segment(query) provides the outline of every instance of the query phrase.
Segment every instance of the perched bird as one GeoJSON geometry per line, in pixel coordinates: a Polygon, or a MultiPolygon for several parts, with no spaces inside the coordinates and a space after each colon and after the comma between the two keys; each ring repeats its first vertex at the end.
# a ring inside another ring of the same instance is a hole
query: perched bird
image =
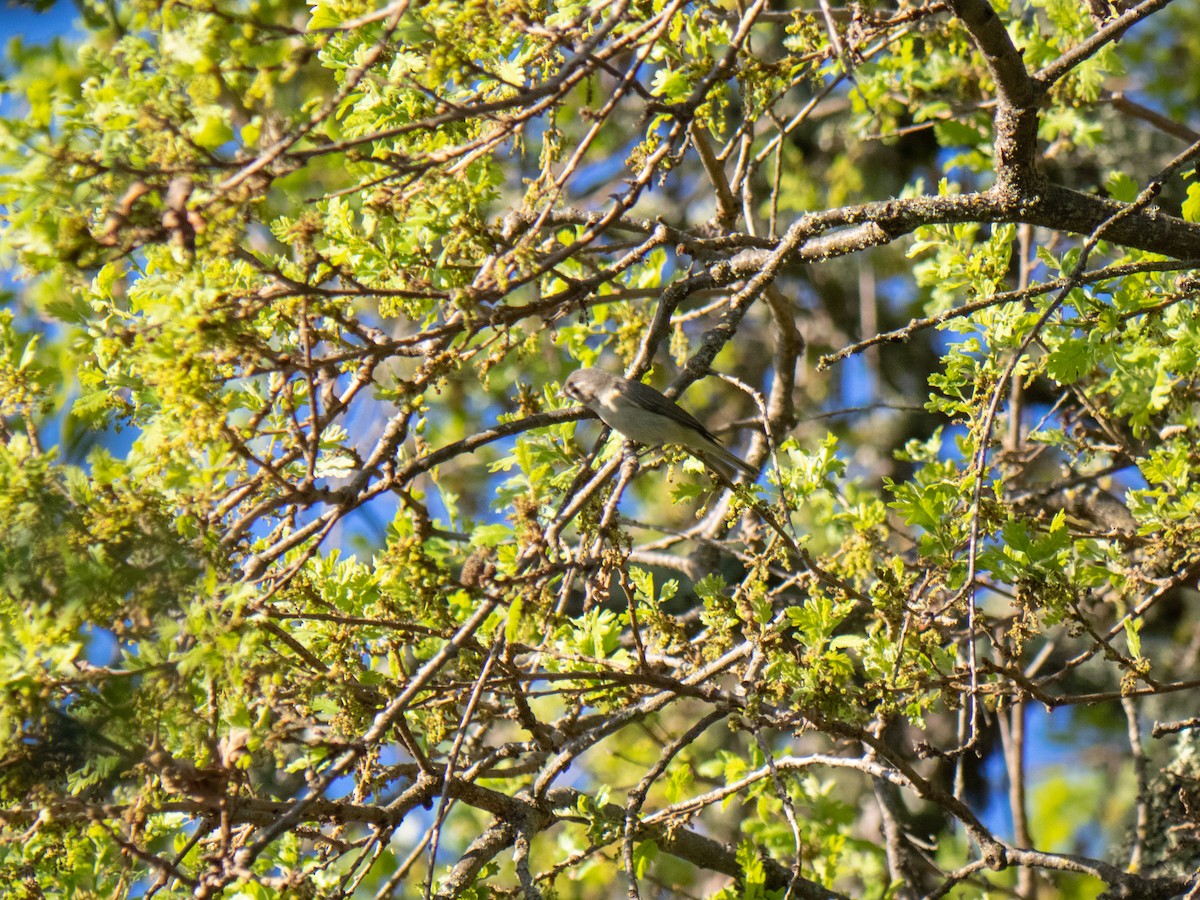
{"type": "Polygon", "coordinates": [[[564,383],[561,393],[591,409],[604,423],[633,441],[651,446],[674,444],[681,446],[730,482],[738,470],[753,479],[757,473],[753,468],[720,445],[715,437],[695,418],[673,401],[649,385],[617,376],[596,368],[585,368],[573,372],[564,383]]]}

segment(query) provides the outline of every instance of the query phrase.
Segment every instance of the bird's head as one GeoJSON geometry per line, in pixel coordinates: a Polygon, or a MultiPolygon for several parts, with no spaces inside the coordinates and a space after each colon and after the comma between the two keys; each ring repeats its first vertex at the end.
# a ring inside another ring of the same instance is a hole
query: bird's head
{"type": "Polygon", "coordinates": [[[588,405],[602,391],[614,381],[613,376],[601,370],[590,368],[584,368],[571,373],[562,386],[561,394],[581,404],[588,405]]]}

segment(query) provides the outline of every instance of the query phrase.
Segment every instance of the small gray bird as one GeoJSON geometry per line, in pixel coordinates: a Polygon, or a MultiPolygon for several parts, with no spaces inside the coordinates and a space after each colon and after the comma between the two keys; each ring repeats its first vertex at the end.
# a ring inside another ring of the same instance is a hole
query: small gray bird
{"type": "Polygon", "coordinates": [[[696,419],[677,404],[649,385],[617,376],[596,368],[585,368],[573,372],[564,383],[561,393],[591,409],[604,423],[633,441],[651,446],[674,444],[681,446],[730,482],[738,470],[752,479],[758,474],[753,468],[720,445],[715,437],[696,419]]]}

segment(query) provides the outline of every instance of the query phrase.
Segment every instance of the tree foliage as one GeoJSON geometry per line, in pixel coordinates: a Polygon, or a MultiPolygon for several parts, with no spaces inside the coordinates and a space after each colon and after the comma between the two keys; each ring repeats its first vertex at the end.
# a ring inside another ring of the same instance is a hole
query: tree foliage
{"type": "Polygon", "coordinates": [[[848,5],[742,0],[307,0],[86,1],[79,41],[8,48],[0,154],[0,247],[15,279],[0,315],[0,872],[17,897],[707,896],[711,897],[1168,896],[1196,889],[1198,774],[1192,730],[1200,511],[1199,182],[1197,33],[1190,4],[959,0],[848,5]],[[728,485],[675,448],[633,448],[557,393],[567,373],[590,364],[649,380],[685,404],[763,473],[755,484],[728,485]],[[1039,706],[1069,718],[1085,768],[1047,775],[1030,722],[1039,706]]]}

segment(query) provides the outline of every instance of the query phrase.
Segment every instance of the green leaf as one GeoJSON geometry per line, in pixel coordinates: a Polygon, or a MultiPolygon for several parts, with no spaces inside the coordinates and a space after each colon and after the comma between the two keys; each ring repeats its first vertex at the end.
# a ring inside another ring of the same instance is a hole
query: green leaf
{"type": "Polygon", "coordinates": [[[1137,197],[1140,192],[1138,184],[1126,174],[1119,172],[1114,172],[1109,177],[1105,186],[1108,193],[1113,199],[1123,203],[1132,203],[1137,197]]]}
{"type": "Polygon", "coordinates": [[[1182,215],[1185,220],[1193,223],[1200,222],[1200,183],[1192,183],[1187,186],[1186,197],[1182,204],[1182,215]]]}
{"type": "Polygon", "coordinates": [[[1124,619],[1124,630],[1127,646],[1131,655],[1136,659],[1141,658],[1140,628],[1139,621],[1135,617],[1131,616],[1124,619]]]}
{"type": "Polygon", "coordinates": [[[208,150],[216,150],[233,139],[233,131],[222,112],[209,112],[198,118],[196,126],[191,131],[192,138],[199,147],[208,150]]]}
{"type": "Polygon", "coordinates": [[[1047,360],[1047,372],[1061,384],[1073,384],[1094,367],[1094,350],[1086,339],[1068,338],[1053,349],[1047,360]]]}

